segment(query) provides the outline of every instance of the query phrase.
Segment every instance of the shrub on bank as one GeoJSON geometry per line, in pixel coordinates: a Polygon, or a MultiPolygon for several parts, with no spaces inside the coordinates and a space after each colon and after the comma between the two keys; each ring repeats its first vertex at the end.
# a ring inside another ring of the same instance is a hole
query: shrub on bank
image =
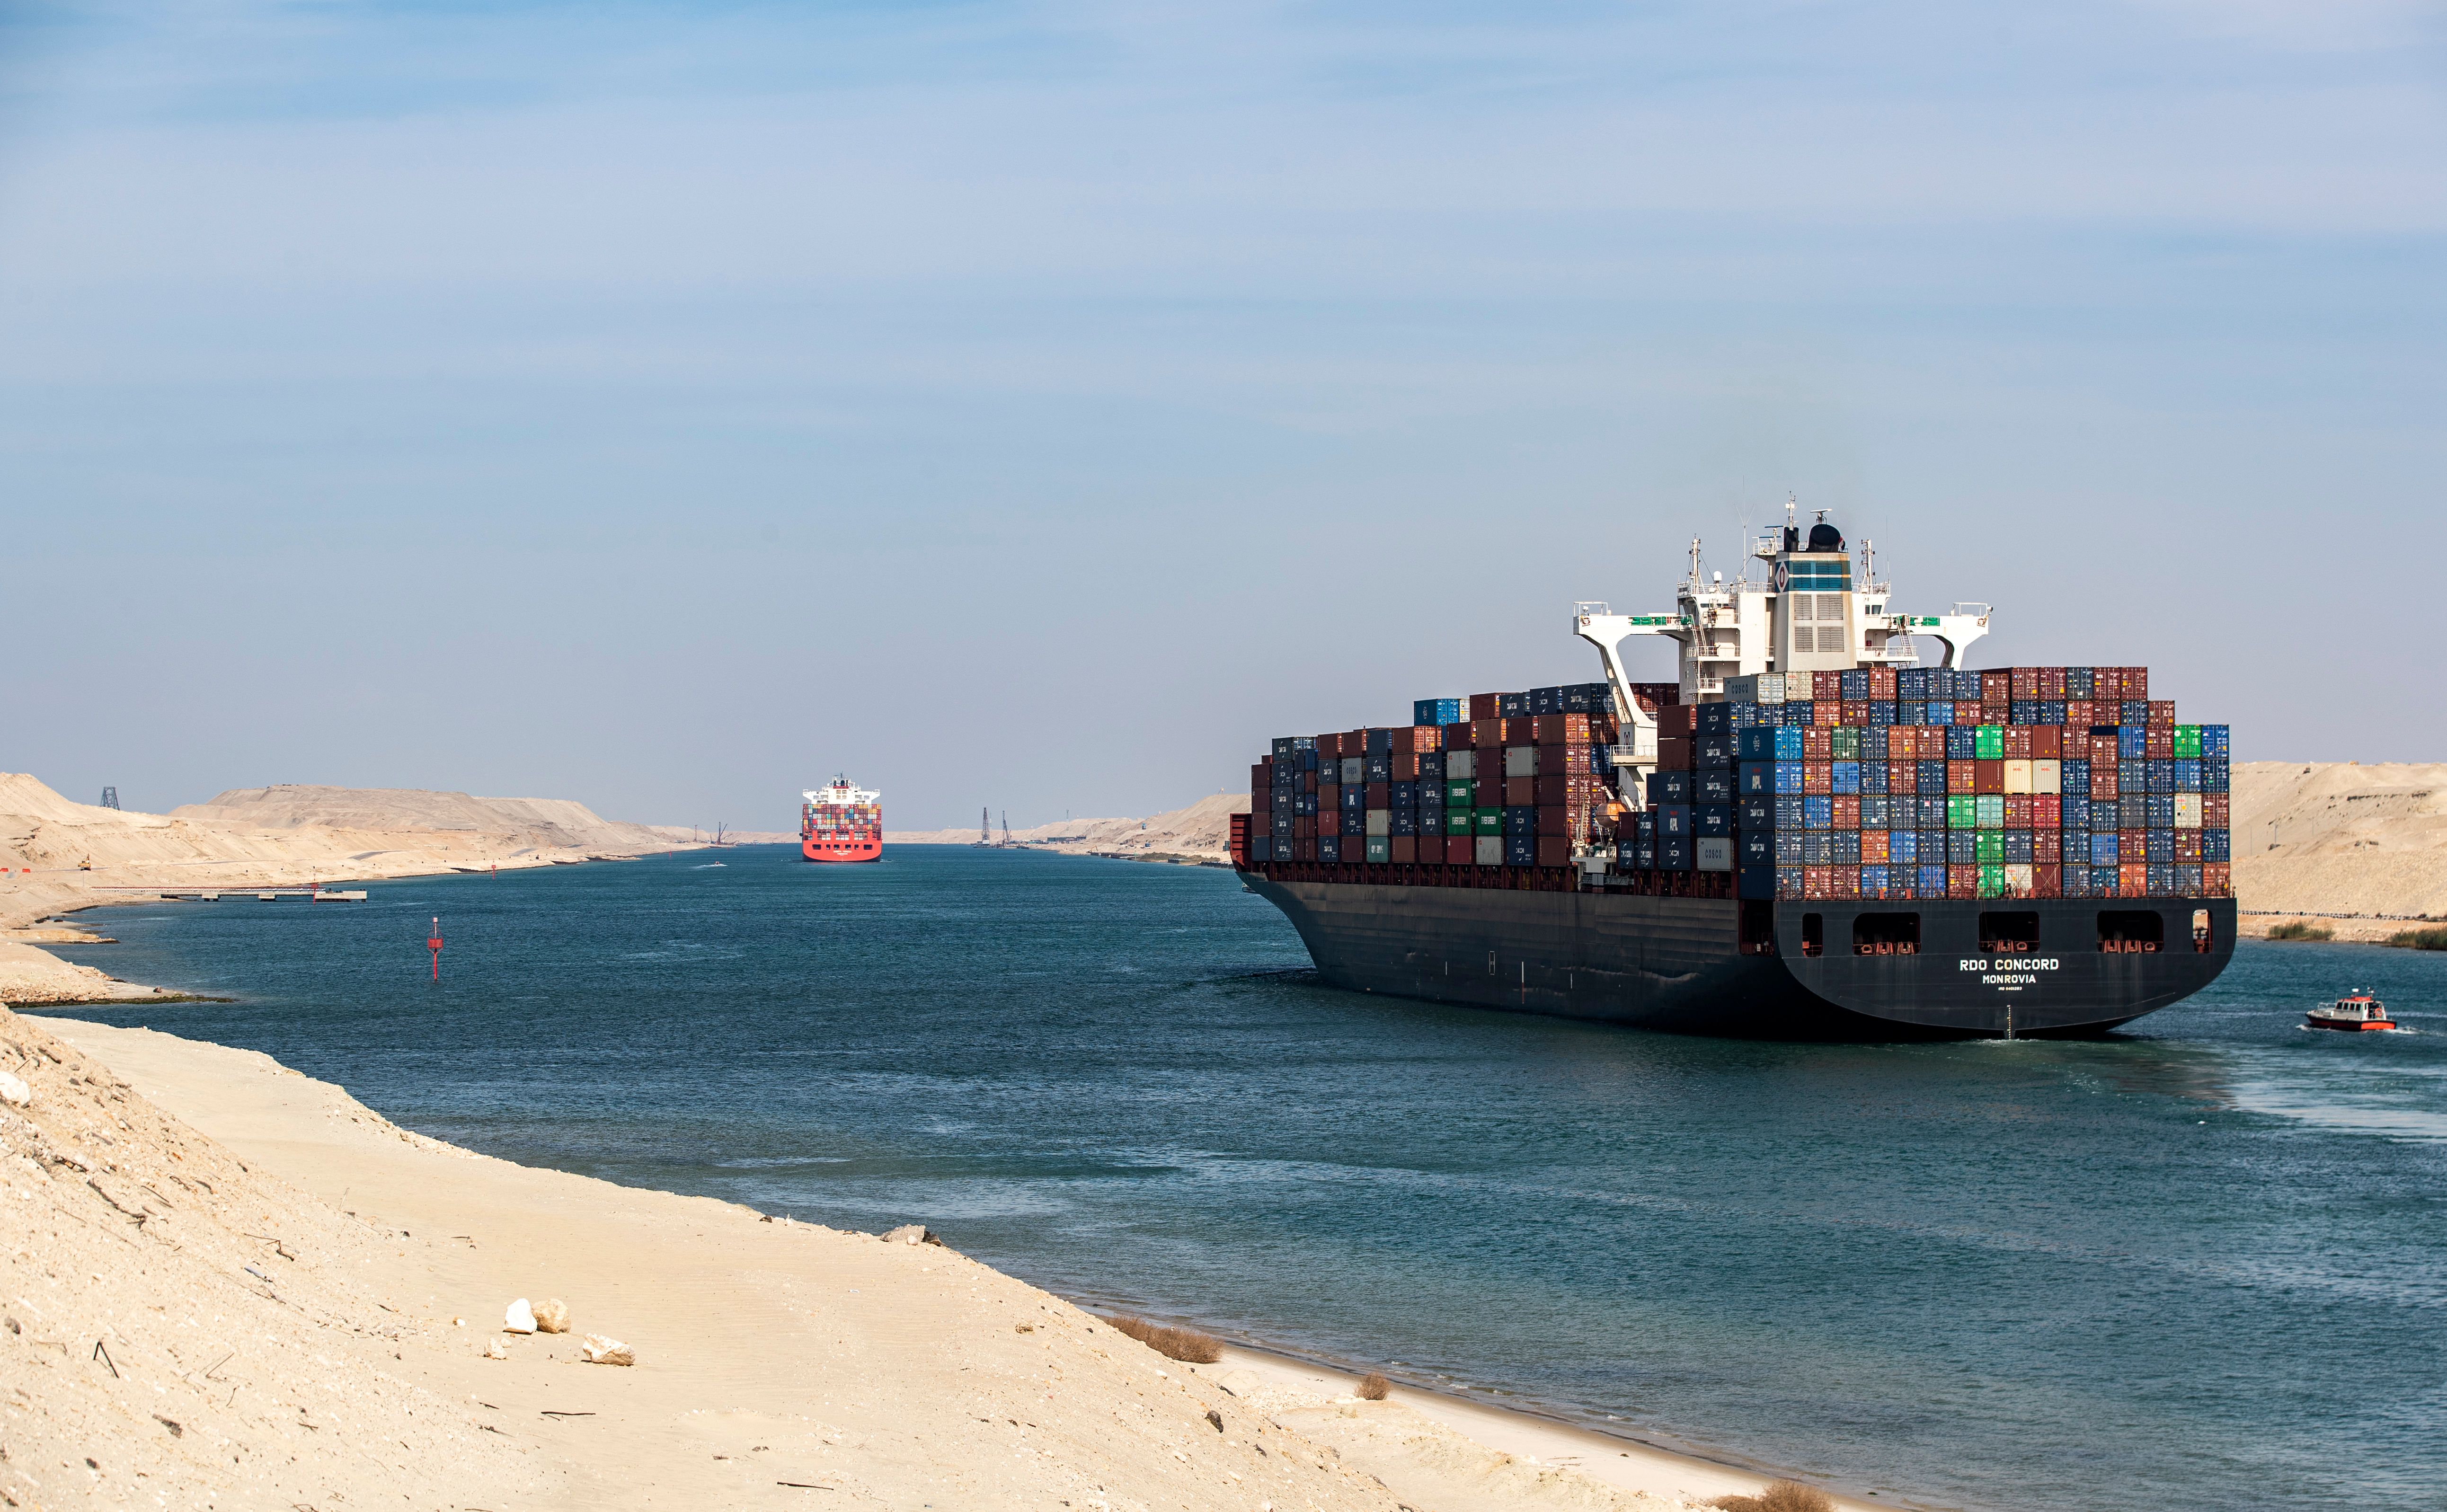
{"type": "Polygon", "coordinates": [[[1390,1391],[1391,1382],[1380,1373],[1372,1373],[1363,1377],[1356,1389],[1356,1395],[1364,1400],[1378,1401],[1385,1400],[1390,1391]]]}
{"type": "Polygon", "coordinates": [[[2419,950],[2447,951],[2447,926],[2403,931],[2390,936],[2385,941],[2387,945],[2419,950]]]}
{"type": "Polygon", "coordinates": [[[2297,919],[2270,926],[2266,937],[2270,940],[2325,941],[2333,938],[2333,930],[2325,925],[2314,924],[2306,920],[2297,919]]]}
{"type": "Polygon", "coordinates": [[[1117,1331],[1152,1348],[1170,1358],[1190,1363],[1214,1363],[1222,1359],[1222,1346],[1219,1340],[1194,1330],[1152,1323],[1135,1316],[1120,1315],[1108,1317],[1104,1320],[1117,1331]]]}
{"type": "Polygon", "coordinates": [[[1829,1495],[1819,1488],[1789,1480],[1778,1480],[1769,1484],[1757,1497],[1731,1495],[1718,1498],[1710,1504],[1725,1512],[1832,1512],[1833,1504],[1829,1495]]]}

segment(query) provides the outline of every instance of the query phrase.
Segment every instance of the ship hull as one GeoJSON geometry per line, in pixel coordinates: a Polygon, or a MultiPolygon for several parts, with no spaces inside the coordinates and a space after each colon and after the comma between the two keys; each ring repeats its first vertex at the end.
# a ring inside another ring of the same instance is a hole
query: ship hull
{"type": "Polygon", "coordinates": [[[1739,1037],[1860,1040],[2089,1035],[2104,1032],[2206,988],[2231,956],[2233,899],[2056,899],[1780,902],[1568,890],[1540,891],[1330,880],[1280,880],[1243,870],[1246,885],[1280,908],[1301,936],[1323,980],[1338,988],[1439,1002],[1617,1023],[1667,1031],[1739,1037]],[[1916,915],[1920,947],[1913,954],[1854,954],[1856,916],[1916,915]],[[2150,953],[2101,950],[2099,915],[2157,915],[2164,944],[2150,953]],[[1982,913],[2030,916],[2029,950],[1982,951],[1982,913]],[[2195,948],[2195,926],[2207,923],[2207,950],[2195,948]]]}
{"type": "Polygon", "coordinates": [[[836,841],[825,838],[820,834],[804,837],[802,846],[803,860],[812,862],[834,863],[868,862],[879,860],[882,847],[880,841],[867,840],[852,841],[836,841]]]}

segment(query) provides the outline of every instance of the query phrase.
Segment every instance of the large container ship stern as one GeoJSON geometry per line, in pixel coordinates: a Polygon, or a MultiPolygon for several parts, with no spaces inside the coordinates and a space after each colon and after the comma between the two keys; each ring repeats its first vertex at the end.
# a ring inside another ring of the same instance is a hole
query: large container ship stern
{"type": "Polygon", "coordinates": [[[1328,984],[1349,990],[1699,1033],[1808,1039],[2058,1036],[2102,1033],[2200,991],[2220,975],[2234,948],[2227,726],[2177,724],[2172,702],[2152,699],[2146,667],[1963,668],[1962,653],[1988,631],[1988,605],[1907,615],[1824,518],[1751,541],[1765,580],[1702,575],[1697,543],[1674,613],[1618,616],[1603,604],[1574,605],[1572,630],[1599,651],[1605,682],[1416,702],[1410,725],[1280,738],[1252,771],[1252,812],[1233,818],[1232,859],[1248,887],[1284,912],[1328,984]],[[1678,643],[1677,682],[1630,683],[1621,646],[1642,634],[1678,643]],[[1917,640],[1944,651],[1923,666],[1917,640]]]}

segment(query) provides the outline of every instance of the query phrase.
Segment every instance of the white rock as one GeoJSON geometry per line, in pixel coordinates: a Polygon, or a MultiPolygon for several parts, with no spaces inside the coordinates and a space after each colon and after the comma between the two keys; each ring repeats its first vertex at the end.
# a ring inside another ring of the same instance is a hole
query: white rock
{"type": "Polygon", "coordinates": [[[508,1351],[500,1338],[495,1337],[488,1340],[483,1352],[485,1358],[493,1360],[504,1360],[508,1358],[508,1351]]]}
{"type": "Polygon", "coordinates": [[[580,1351],[588,1363],[620,1366],[634,1366],[635,1362],[634,1351],[626,1343],[601,1335],[590,1334],[585,1336],[580,1351]]]}
{"type": "Polygon", "coordinates": [[[523,1334],[531,1334],[537,1331],[537,1320],[527,1298],[520,1297],[511,1302],[505,1311],[503,1328],[505,1332],[523,1334]]]}
{"type": "Polygon", "coordinates": [[[884,1242],[916,1245],[930,1243],[940,1245],[941,1240],[923,1225],[912,1223],[901,1226],[887,1232],[881,1237],[884,1242]]]}
{"type": "Polygon", "coordinates": [[[534,1313],[538,1332],[548,1333],[567,1333],[570,1328],[570,1312],[565,1302],[558,1298],[552,1298],[535,1306],[534,1313]]]}
{"type": "Polygon", "coordinates": [[[28,1085],[19,1077],[9,1072],[0,1071],[0,1101],[18,1106],[30,1106],[31,1094],[28,1085]]]}

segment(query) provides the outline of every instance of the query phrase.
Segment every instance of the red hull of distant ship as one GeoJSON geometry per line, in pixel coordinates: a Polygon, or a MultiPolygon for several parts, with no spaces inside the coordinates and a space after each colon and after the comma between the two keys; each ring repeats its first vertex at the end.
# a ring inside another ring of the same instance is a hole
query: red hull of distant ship
{"type": "Polygon", "coordinates": [[[830,836],[810,835],[803,839],[803,857],[806,860],[821,862],[854,862],[878,860],[882,845],[880,840],[850,840],[830,836]]]}

